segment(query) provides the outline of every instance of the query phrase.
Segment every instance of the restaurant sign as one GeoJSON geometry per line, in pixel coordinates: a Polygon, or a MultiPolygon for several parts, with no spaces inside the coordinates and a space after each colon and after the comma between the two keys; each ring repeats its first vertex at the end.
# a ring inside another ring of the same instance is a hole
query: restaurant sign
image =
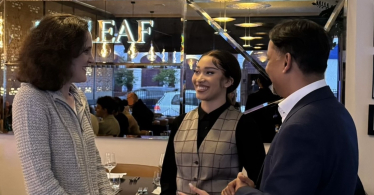
{"type": "Polygon", "coordinates": [[[113,20],[98,20],[99,29],[98,33],[98,37],[94,40],[94,43],[121,43],[121,38],[123,37],[127,37],[127,42],[130,43],[145,43],[145,36],[147,35],[151,35],[151,28],[154,24],[153,20],[136,20],[138,24],[138,39],[136,40],[128,22],[126,19],[124,19],[119,29],[118,33],[114,34],[115,25],[115,21],[113,20]]]}

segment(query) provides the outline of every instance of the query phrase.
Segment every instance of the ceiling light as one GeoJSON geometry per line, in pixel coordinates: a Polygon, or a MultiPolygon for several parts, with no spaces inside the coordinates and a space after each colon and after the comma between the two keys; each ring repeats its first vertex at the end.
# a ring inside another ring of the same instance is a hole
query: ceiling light
{"type": "Polygon", "coordinates": [[[262,37],[257,37],[247,36],[243,36],[245,37],[240,37],[240,39],[245,40],[251,40],[258,39],[262,39],[262,37]]]}
{"type": "Polygon", "coordinates": [[[258,58],[263,64],[266,60],[267,62],[267,56],[263,55],[261,56],[259,56],[258,58]]]}
{"type": "Polygon", "coordinates": [[[227,6],[228,8],[239,9],[260,9],[267,8],[271,6],[270,4],[260,3],[234,3],[236,4],[231,4],[227,6]]]}
{"type": "Polygon", "coordinates": [[[252,48],[256,49],[261,49],[263,47],[256,46],[252,48]]]}
{"type": "Polygon", "coordinates": [[[212,19],[218,22],[230,22],[235,20],[235,18],[225,17],[216,17],[218,18],[214,18],[212,19]]]}
{"type": "Polygon", "coordinates": [[[243,47],[251,47],[251,45],[249,44],[244,44],[243,47]]]}
{"type": "Polygon", "coordinates": [[[241,23],[239,24],[234,24],[235,26],[244,27],[258,27],[263,25],[263,23],[241,23]]]}
{"type": "Polygon", "coordinates": [[[266,44],[260,43],[255,44],[259,46],[264,46],[266,44]]]}
{"type": "Polygon", "coordinates": [[[266,35],[268,33],[264,32],[258,32],[254,34],[258,35],[266,35]]]}

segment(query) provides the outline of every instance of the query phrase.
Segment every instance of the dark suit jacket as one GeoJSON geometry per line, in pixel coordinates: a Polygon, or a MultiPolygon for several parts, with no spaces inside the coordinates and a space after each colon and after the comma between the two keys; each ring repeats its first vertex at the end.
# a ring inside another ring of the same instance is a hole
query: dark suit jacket
{"type": "Polygon", "coordinates": [[[152,123],[154,116],[153,112],[145,105],[141,99],[140,99],[133,105],[132,110],[132,115],[136,120],[139,126],[140,130],[152,130],[152,123]]]}
{"type": "Polygon", "coordinates": [[[312,92],[300,100],[289,113],[272,143],[265,161],[263,174],[260,191],[249,187],[243,187],[238,190],[236,195],[258,195],[262,194],[283,195],[353,195],[355,191],[357,178],[358,164],[358,148],[356,130],[354,123],[350,115],[343,105],[338,102],[331,91],[329,87],[323,87],[312,92]]]}
{"type": "MultiPolygon", "coordinates": [[[[281,118],[279,114],[277,105],[273,105],[275,106],[266,107],[253,112],[249,114],[255,121],[259,127],[262,139],[264,143],[271,143],[275,135],[275,126],[281,124],[281,118]]],[[[248,96],[245,109],[247,110],[254,107],[262,104],[268,102],[272,102],[281,99],[279,96],[273,94],[269,88],[262,88],[256,92],[249,95],[248,96]]]]}

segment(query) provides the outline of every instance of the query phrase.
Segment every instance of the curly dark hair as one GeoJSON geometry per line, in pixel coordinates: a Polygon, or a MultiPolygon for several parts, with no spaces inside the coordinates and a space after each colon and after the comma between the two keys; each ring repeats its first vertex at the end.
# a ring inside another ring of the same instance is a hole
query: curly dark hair
{"type": "Polygon", "coordinates": [[[87,38],[86,34],[88,31],[88,24],[85,19],[69,14],[55,14],[53,15],[48,15],[43,18],[37,27],[33,28],[24,41],[21,48],[19,62],[19,68],[17,78],[20,82],[25,82],[30,83],[39,89],[44,90],[57,91],[72,78],[72,73],[71,68],[73,59],[78,57],[83,51],[84,45],[87,38]]]}

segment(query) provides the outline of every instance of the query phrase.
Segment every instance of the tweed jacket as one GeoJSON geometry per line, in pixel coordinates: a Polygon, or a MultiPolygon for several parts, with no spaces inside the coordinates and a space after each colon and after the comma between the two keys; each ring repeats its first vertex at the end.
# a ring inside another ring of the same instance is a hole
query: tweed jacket
{"type": "Polygon", "coordinates": [[[74,97],[75,101],[75,111],[67,104],[61,92],[42,91],[27,83],[22,83],[19,91],[15,97],[13,104],[13,125],[18,149],[18,153],[20,157],[25,181],[28,194],[53,195],[86,195],[115,194],[110,187],[104,168],[101,164],[100,156],[95,144],[94,133],[92,127],[88,104],[84,94],[75,85],[71,85],[70,92],[74,97]]]}

